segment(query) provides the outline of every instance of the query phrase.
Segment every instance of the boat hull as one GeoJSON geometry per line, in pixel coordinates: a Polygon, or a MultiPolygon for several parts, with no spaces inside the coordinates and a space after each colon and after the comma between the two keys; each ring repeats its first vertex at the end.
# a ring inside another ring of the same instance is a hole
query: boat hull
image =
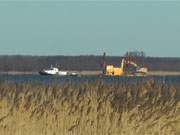
{"type": "Polygon", "coordinates": [[[52,75],[54,74],[49,74],[43,71],[40,71],[39,74],[42,75],[52,75]]]}

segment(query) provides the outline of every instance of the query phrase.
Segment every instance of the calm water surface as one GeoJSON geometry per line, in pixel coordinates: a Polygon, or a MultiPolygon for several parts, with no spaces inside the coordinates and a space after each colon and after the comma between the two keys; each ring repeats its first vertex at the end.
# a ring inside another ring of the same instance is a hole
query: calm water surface
{"type": "Polygon", "coordinates": [[[47,83],[58,82],[63,82],[67,81],[74,82],[93,81],[98,81],[115,82],[123,81],[130,82],[128,81],[132,82],[130,81],[136,82],[148,80],[152,80],[152,79],[158,82],[176,83],[180,83],[180,76],[156,76],[138,77],[109,77],[91,76],[83,76],[79,77],[65,76],[50,76],[32,75],[6,75],[2,74],[1,76],[0,74],[0,81],[20,82],[43,82],[47,83]]]}

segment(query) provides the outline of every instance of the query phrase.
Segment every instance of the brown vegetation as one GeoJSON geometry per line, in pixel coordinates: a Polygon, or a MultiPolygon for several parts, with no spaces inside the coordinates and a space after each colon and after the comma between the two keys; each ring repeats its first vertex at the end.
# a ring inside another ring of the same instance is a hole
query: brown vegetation
{"type": "Polygon", "coordinates": [[[25,83],[21,84],[6,82],[0,82],[0,134],[3,135],[180,135],[180,84],[169,85],[152,81],[138,82],[135,83],[131,82],[115,82],[106,84],[100,81],[98,82],[85,82],[76,84],[72,84],[68,82],[61,84],[51,84],[25,83]]]}

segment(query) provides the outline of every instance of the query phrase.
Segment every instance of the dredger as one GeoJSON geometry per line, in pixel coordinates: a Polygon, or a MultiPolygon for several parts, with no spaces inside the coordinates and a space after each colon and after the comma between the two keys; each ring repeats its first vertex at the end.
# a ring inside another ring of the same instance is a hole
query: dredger
{"type": "Polygon", "coordinates": [[[103,58],[103,75],[108,76],[146,76],[148,71],[147,67],[141,67],[139,66],[133,61],[128,57],[123,58],[121,62],[119,67],[115,67],[114,65],[108,65],[108,64],[106,65],[105,59],[106,53],[104,53],[103,58]]]}

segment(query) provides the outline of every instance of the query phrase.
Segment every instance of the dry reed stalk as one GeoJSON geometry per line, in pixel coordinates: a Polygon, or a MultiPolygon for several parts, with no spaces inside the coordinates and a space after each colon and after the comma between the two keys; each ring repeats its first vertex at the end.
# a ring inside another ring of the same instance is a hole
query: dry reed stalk
{"type": "Polygon", "coordinates": [[[85,82],[76,84],[72,84],[67,82],[63,84],[55,84],[47,85],[31,83],[26,83],[20,84],[4,82],[5,83],[0,83],[0,134],[5,135],[86,135],[161,135],[180,135],[180,85],[178,84],[169,85],[158,83],[154,81],[149,81],[132,83],[123,83],[123,82],[107,84],[100,81],[96,82],[85,82]]]}

